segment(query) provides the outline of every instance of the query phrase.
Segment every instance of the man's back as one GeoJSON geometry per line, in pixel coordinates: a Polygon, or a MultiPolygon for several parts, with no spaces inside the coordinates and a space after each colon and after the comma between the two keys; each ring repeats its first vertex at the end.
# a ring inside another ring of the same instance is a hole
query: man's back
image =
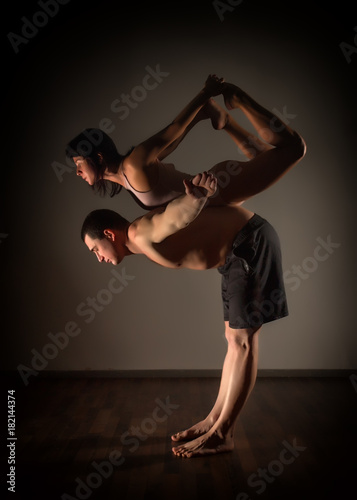
{"type": "Polygon", "coordinates": [[[146,221],[150,214],[138,219],[131,224],[128,234],[129,238],[128,248],[131,249],[131,244],[135,246],[134,253],[143,253],[151,260],[165,267],[176,268],[185,268],[201,270],[215,268],[223,264],[227,255],[231,249],[236,235],[254,214],[240,206],[223,206],[221,207],[208,207],[203,210],[196,219],[183,229],[169,236],[159,243],[154,243],[144,229],[146,221]]]}

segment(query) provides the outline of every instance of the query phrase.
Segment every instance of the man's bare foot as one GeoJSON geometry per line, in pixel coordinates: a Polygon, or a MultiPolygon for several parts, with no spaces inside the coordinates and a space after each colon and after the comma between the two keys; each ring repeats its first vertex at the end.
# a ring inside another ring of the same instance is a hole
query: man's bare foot
{"type": "Polygon", "coordinates": [[[177,433],[171,436],[172,441],[186,441],[194,439],[203,435],[207,433],[212,427],[215,421],[212,420],[206,419],[185,430],[177,433]]]}
{"type": "Polygon", "coordinates": [[[228,83],[224,83],[224,87],[222,93],[224,98],[225,104],[228,110],[231,110],[235,108],[239,108],[240,106],[243,102],[244,96],[244,92],[238,87],[232,84],[228,83]]]}
{"type": "Polygon", "coordinates": [[[183,445],[172,448],[173,453],[177,456],[188,458],[201,456],[222,453],[232,451],[234,448],[234,442],[232,437],[224,436],[217,430],[212,430],[192,441],[183,445]]]}

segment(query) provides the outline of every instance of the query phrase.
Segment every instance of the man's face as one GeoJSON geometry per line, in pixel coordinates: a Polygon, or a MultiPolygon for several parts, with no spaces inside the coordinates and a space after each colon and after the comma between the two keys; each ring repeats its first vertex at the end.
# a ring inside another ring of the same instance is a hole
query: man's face
{"type": "Polygon", "coordinates": [[[82,156],[77,156],[72,158],[76,166],[77,171],[76,169],[77,176],[80,176],[84,180],[90,185],[94,185],[96,178],[96,174],[94,169],[90,163],[82,156]]]}
{"type": "Polygon", "coordinates": [[[110,263],[114,265],[118,265],[123,259],[125,255],[124,247],[122,250],[120,247],[120,245],[116,244],[116,240],[115,233],[110,230],[104,230],[105,237],[102,239],[92,239],[90,236],[86,235],[84,239],[84,242],[90,251],[96,255],[99,262],[110,263]]]}

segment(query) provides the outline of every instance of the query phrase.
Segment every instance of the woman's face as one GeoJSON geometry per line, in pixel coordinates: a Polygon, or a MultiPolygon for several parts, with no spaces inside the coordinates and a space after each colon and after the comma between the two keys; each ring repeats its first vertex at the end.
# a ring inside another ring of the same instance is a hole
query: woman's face
{"type": "Polygon", "coordinates": [[[76,166],[77,171],[76,169],[77,176],[80,176],[84,180],[90,185],[94,184],[96,180],[96,174],[94,169],[92,165],[82,156],[76,156],[78,157],[73,157],[73,160],[76,166]]]}

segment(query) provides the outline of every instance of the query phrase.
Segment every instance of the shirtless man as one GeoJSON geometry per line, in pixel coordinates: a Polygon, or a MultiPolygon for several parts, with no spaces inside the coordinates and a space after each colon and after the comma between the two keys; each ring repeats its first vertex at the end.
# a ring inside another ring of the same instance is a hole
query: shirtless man
{"type": "Polygon", "coordinates": [[[203,210],[209,198],[215,194],[218,180],[211,174],[205,172],[185,181],[185,193],[165,206],[151,211],[130,223],[112,210],[97,210],[89,214],[83,223],[81,236],[88,249],[96,255],[99,261],[118,265],[127,255],[142,254],[163,267],[201,270],[217,268],[222,275],[222,296],[224,309],[225,331],[228,349],[224,363],[218,397],[209,415],[191,428],[173,435],[172,441],[190,441],[172,448],[174,455],[188,457],[231,451],[234,446],[234,426],[239,414],[253,387],[256,379],[258,354],[258,336],[264,323],[284,317],[288,314],[282,275],[280,247],[277,234],[269,223],[257,215],[238,205],[222,206],[208,206],[203,210]]]}

